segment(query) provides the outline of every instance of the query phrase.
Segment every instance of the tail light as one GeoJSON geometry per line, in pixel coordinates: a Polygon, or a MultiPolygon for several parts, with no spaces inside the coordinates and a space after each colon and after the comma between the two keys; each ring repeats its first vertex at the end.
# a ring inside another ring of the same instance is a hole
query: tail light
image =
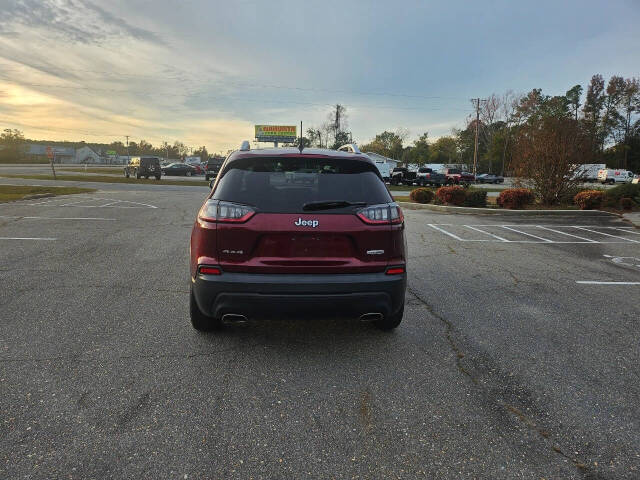
{"type": "Polygon", "coordinates": [[[368,224],[399,224],[403,222],[403,215],[399,206],[395,203],[388,204],[384,204],[368,206],[357,211],[357,215],[362,221],[368,224]]]}
{"type": "Polygon", "coordinates": [[[228,202],[209,199],[204,203],[198,215],[199,219],[210,222],[239,223],[247,222],[256,212],[250,206],[228,202]]]}
{"type": "Polygon", "coordinates": [[[221,269],[217,267],[202,265],[201,265],[198,270],[200,274],[213,275],[221,275],[222,273],[221,269]]]}

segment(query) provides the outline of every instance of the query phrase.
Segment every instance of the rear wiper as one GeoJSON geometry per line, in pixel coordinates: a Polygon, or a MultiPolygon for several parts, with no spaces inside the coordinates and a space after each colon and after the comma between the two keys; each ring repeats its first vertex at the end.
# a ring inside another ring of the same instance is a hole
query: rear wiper
{"type": "Polygon", "coordinates": [[[331,201],[321,201],[305,203],[303,206],[303,211],[309,211],[331,209],[341,208],[355,206],[365,206],[368,204],[365,202],[352,202],[340,200],[335,200],[331,201]]]}

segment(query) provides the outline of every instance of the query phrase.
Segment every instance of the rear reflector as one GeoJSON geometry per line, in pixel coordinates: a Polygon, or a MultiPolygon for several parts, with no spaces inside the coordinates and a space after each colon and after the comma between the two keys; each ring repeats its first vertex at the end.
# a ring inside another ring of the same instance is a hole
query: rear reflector
{"type": "Polygon", "coordinates": [[[199,268],[199,272],[200,274],[213,275],[221,275],[222,272],[220,268],[216,267],[206,266],[200,266],[199,268]]]}
{"type": "Polygon", "coordinates": [[[405,271],[404,267],[393,267],[388,269],[387,269],[385,273],[388,275],[396,275],[403,274],[406,272],[405,271]]]}

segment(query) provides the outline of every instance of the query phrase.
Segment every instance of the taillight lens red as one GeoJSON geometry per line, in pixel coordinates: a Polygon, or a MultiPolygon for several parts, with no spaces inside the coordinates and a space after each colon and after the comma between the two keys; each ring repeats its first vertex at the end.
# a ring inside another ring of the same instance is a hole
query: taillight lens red
{"type": "Polygon", "coordinates": [[[199,219],[210,222],[241,223],[245,222],[251,218],[255,213],[255,210],[248,206],[229,202],[214,200],[211,199],[206,201],[200,210],[199,215],[199,219]]]}
{"type": "Polygon", "coordinates": [[[359,210],[356,215],[363,221],[368,224],[398,224],[403,222],[403,215],[399,206],[393,202],[389,204],[384,204],[368,206],[359,210]]]}
{"type": "Polygon", "coordinates": [[[213,275],[221,275],[222,273],[221,269],[217,267],[209,266],[200,266],[198,270],[200,274],[213,275]]]}
{"type": "Polygon", "coordinates": [[[390,267],[392,268],[388,268],[385,273],[388,275],[395,275],[404,274],[405,272],[405,268],[403,267],[390,267]]]}

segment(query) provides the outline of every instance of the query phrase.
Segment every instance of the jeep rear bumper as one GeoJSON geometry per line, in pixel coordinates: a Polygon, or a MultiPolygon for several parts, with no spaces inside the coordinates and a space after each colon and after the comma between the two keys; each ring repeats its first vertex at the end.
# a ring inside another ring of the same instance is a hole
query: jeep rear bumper
{"type": "Polygon", "coordinates": [[[406,274],[398,275],[387,275],[383,273],[353,274],[266,274],[224,273],[220,275],[208,275],[198,274],[192,281],[192,290],[199,309],[206,315],[218,318],[227,313],[241,314],[249,318],[279,316],[359,316],[366,313],[381,313],[386,316],[395,313],[403,306],[406,287],[406,274]]]}

